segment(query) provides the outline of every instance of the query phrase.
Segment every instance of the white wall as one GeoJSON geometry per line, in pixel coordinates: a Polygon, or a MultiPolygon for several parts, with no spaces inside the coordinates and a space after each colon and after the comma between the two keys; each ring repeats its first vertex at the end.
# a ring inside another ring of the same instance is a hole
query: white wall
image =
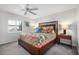
{"type": "Polygon", "coordinates": [[[77,39],[78,43],[78,48],[77,46],[78,50],[78,55],[79,53],[79,8],[77,8],[77,35],[78,41],[77,39]]]}
{"type": "Polygon", "coordinates": [[[25,21],[29,20],[21,16],[9,13],[8,12],[0,11],[0,44],[8,43],[9,42],[16,41],[19,37],[19,32],[12,33],[8,33],[8,20],[12,19],[13,20],[18,20],[16,19],[21,20],[22,20],[22,25],[23,23],[22,27],[24,27],[22,29],[23,31],[25,27],[26,29],[24,22],[25,21]]]}

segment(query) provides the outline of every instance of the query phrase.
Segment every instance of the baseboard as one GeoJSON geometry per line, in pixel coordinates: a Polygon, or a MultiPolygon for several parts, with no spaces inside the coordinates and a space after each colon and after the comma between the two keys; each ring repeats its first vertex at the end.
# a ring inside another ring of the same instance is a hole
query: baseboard
{"type": "Polygon", "coordinates": [[[0,46],[1,46],[12,43],[17,42],[17,39],[16,41],[6,42],[8,43],[0,44],[0,46]]]}

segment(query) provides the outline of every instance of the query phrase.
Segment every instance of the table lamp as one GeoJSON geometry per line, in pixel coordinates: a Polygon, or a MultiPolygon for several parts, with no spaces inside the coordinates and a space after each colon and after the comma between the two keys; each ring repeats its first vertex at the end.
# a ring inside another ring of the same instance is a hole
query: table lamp
{"type": "Polygon", "coordinates": [[[67,24],[63,24],[62,26],[63,32],[63,34],[66,34],[66,30],[68,29],[68,25],[67,24]]]}

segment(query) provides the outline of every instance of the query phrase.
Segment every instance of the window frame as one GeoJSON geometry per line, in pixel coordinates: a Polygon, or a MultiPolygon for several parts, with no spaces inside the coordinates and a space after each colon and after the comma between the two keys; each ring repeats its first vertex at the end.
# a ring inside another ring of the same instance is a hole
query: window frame
{"type": "MultiPolygon", "coordinates": [[[[12,32],[21,32],[22,31],[22,21],[21,20],[12,20],[12,21],[14,21],[15,23],[14,25],[9,23],[9,20],[8,20],[8,32],[12,33],[12,32]],[[14,28],[13,31],[11,31],[11,29],[9,29],[9,26],[12,26],[13,27],[14,26],[14,28]],[[21,24],[17,25],[17,22],[19,22],[21,24]],[[16,28],[19,27],[19,29],[16,28]]],[[[10,21],[11,21],[11,20],[10,21]]]]}

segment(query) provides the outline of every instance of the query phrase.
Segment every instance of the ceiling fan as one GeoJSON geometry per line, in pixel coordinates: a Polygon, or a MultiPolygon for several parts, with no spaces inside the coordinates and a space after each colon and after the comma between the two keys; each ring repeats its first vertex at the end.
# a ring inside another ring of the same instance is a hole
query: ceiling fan
{"type": "Polygon", "coordinates": [[[29,8],[29,4],[26,4],[22,10],[23,12],[24,10],[24,14],[25,16],[28,12],[34,15],[38,15],[32,11],[38,10],[38,8],[29,8]]]}

